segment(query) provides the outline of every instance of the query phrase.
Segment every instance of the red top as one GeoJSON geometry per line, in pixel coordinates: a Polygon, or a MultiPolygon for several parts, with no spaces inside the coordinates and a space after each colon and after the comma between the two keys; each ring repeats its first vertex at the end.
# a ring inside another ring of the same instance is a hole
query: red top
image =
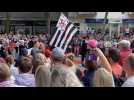
{"type": "Polygon", "coordinates": [[[16,43],[10,43],[9,46],[10,51],[11,50],[15,48],[16,47],[16,43]]]}
{"type": "Polygon", "coordinates": [[[119,76],[121,76],[122,72],[122,68],[119,63],[114,63],[111,65],[113,74],[118,77],[119,76]]]}

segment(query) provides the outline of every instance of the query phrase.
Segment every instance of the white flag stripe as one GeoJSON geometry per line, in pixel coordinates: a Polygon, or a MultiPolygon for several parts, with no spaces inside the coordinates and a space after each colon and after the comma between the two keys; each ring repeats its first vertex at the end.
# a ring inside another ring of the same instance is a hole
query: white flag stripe
{"type": "Polygon", "coordinates": [[[68,28],[66,32],[64,37],[61,42],[60,47],[61,48],[64,43],[66,39],[68,34],[69,34],[69,32],[74,25],[72,23],[68,28]]]}
{"type": "Polygon", "coordinates": [[[60,23],[61,23],[62,20],[63,22],[66,26],[69,22],[68,18],[66,16],[65,17],[63,13],[61,13],[60,17],[56,26],[57,27],[61,27],[60,23]]]}
{"type": "Polygon", "coordinates": [[[51,42],[50,40],[50,45],[52,46],[55,39],[57,35],[60,30],[58,28],[56,32],[52,38],[51,42]]]}
{"type": "Polygon", "coordinates": [[[57,47],[59,42],[61,39],[61,37],[64,31],[61,31],[59,36],[56,42],[55,47],[57,47]]]}
{"type": "Polygon", "coordinates": [[[78,30],[77,29],[76,27],[70,35],[65,45],[64,50],[65,52],[68,45],[72,38],[78,30]]]}

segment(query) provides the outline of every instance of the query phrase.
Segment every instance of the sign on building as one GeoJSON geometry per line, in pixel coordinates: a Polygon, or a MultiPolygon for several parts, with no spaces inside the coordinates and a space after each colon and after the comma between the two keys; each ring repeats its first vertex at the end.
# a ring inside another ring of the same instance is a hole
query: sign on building
{"type": "Polygon", "coordinates": [[[110,19],[109,18],[108,23],[122,23],[122,19],[110,19]]]}

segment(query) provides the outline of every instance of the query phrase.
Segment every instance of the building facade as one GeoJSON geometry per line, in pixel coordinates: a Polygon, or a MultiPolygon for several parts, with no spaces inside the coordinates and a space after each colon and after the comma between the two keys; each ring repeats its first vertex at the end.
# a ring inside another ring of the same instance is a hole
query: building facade
{"type": "Polygon", "coordinates": [[[48,33],[50,29],[51,30],[55,29],[52,27],[54,26],[53,23],[56,23],[59,17],[60,13],[61,12],[0,12],[0,32],[5,32],[6,30],[6,26],[7,28],[6,24],[8,19],[9,29],[9,33],[10,31],[17,32],[21,32],[19,31],[24,32],[29,34],[36,33],[48,33]]]}
{"type": "MultiPolygon", "coordinates": [[[[60,15],[60,12],[0,12],[0,32],[5,32],[6,30],[6,24],[8,19],[9,21],[9,31],[18,32],[20,31],[28,33],[48,33],[52,34],[54,33],[56,29],[56,25],[60,15]]],[[[104,20],[105,12],[63,12],[69,19],[71,21],[76,25],[77,25],[80,30],[87,30],[89,27],[94,28],[102,28],[103,26],[104,20]]],[[[134,13],[132,12],[126,12],[121,15],[123,15],[122,18],[123,20],[121,25],[119,26],[122,27],[134,27],[134,13]]],[[[118,30],[119,23],[115,23],[111,25],[113,26],[113,29],[118,30]]]]}

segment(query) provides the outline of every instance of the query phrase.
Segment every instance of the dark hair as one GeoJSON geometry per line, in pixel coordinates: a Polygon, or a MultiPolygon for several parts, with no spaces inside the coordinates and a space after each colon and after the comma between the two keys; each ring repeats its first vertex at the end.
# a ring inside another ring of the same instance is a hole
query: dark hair
{"type": "Polygon", "coordinates": [[[132,40],[131,43],[130,47],[133,49],[134,47],[134,40],[132,40]]]}
{"type": "Polygon", "coordinates": [[[12,55],[8,55],[5,59],[7,64],[9,64],[9,65],[13,63],[14,61],[14,57],[12,55]]]}
{"type": "Polygon", "coordinates": [[[95,61],[89,60],[91,61],[87,60],[85,61],[85,65],[89,71],[91,69],[96,69],[97,67],[97,62],[95,61]]]}
{"type": "Polygon", "coordinates": [[[110,48],[109,51],[109,56],[114,62],[118,62],[120,59],[120,55],[119,50],[114,48],[110,48]]]}
{"type": "Polygon", "coordinates": [[[27,57],[23,57],[20,61],[19,66],[19,70],[24,73],[25,73],[29,72],[32,68],[33,64],[32,66],[32,62],[31,59],[27,57]]]}
{"type": "Polygon", "coordinates": [[[84,39],[86,39],[85,35],[83,38],[84,39]]]}
{"type": "Polygon", "coordinates": [[[132,48],[132,53],[134,53],[134,48],[132,48]]]}

